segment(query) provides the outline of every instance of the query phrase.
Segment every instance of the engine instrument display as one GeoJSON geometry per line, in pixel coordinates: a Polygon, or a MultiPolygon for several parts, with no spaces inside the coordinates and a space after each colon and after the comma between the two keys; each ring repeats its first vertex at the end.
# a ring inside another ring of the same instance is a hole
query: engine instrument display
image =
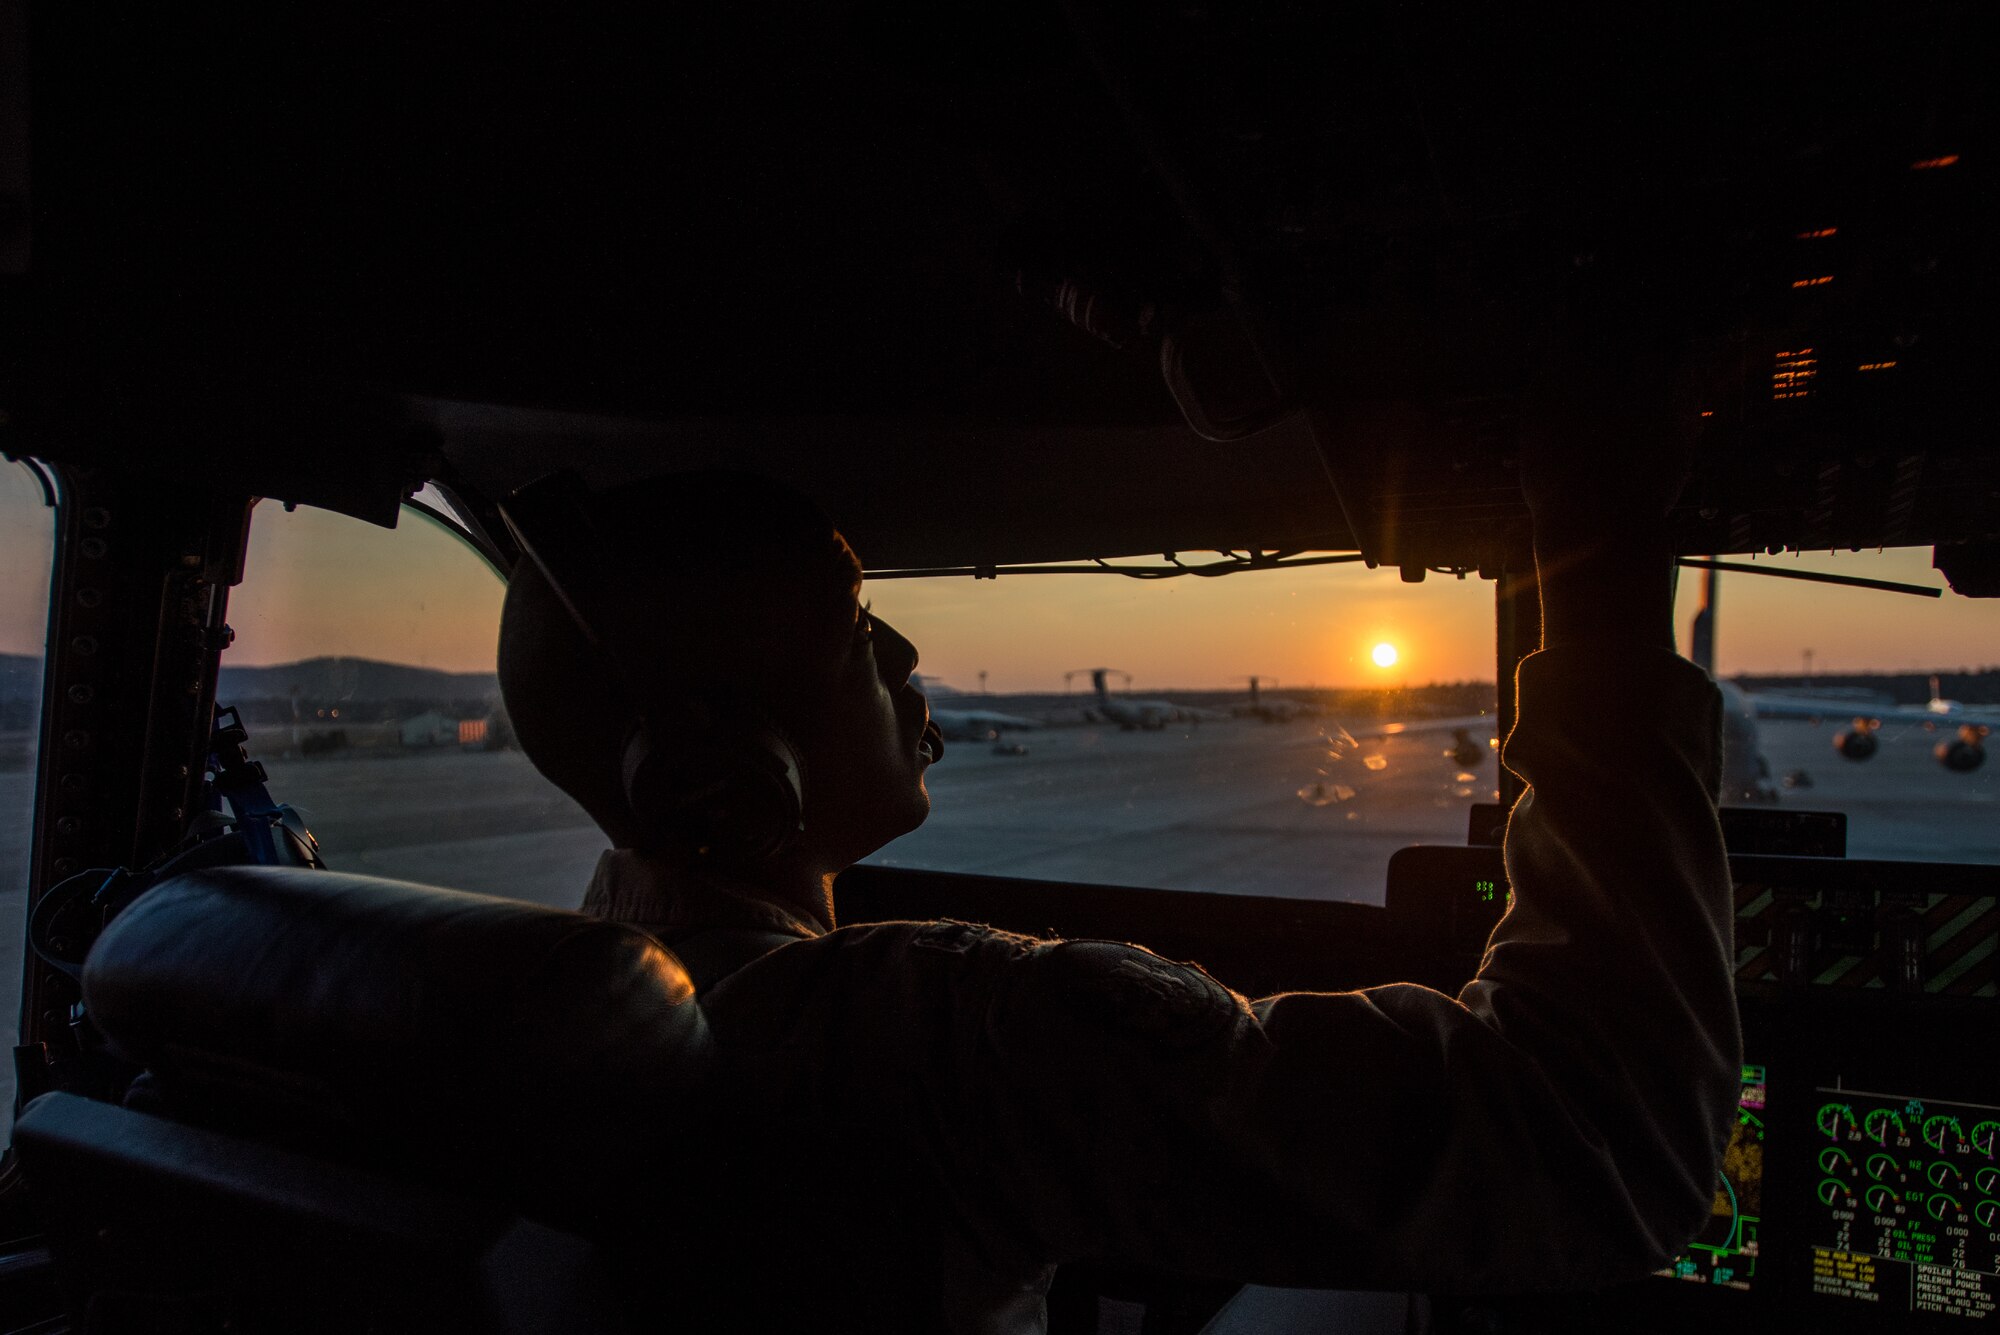
{"type": "Polygon", "coordinates": [[[1895,1310],[1989,1320],[2000,1311],[2000,1108],[1833,1087],[1816,1090],[1815,1199],[1810,1234],[1813,1292],[1895,1310]]]}

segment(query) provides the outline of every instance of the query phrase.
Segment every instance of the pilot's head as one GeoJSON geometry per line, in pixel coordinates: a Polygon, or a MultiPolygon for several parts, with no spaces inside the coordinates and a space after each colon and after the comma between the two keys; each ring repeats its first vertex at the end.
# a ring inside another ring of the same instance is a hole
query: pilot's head
{"type": "Polygon", "coordinates": [[[836,871],[920,824],[930,809],[922,775],[937,746],[934,732],[926,739],[926,705],[912,678],[918,654],[908,640],[859,605],[860,563],[828,518],[800,494],[766,479],[738,473],[708,472],[659,477],[584,502],[597,541],[588,610],[604,648],[592,645],[534,561],[523,560],[510,583],[502,617],[498,665],[502,694],[521,746],[540,771],[578,801],[617,845],[685,859],[704,856],[671,822],[637,815],[628,794],[629,737],[636,718],[646,719],[651,745],[667,751],[685,745],[698,766],[716,734],[755,750],[760,731],[776,730],[803,761],[803,827],[783,855],[790,865],[836,871]]]}

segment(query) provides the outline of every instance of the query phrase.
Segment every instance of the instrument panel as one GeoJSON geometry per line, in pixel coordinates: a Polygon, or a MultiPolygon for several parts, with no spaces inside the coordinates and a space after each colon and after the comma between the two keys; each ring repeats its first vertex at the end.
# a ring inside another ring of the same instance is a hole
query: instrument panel
{"type": "MultiPolygon", "coordinates": [[[[1993,1039],[2000,1003],[2000,868],[1731,853],[1737,896],[1738,995],[1746,1048],[1736,1121],[1721,1165],[1711,1217],[1683,1254],[1653,1279],[1586,1298],[1442,1300],[1443,1329],[1670,1330],[1961,1331],[2000,1319],[2000,1068],[1993,1039]]],[[[1453,991],[1474,973],[1486,939],[1511,900],[1500,850],[1493,847],[1403,849],[1391,862],[1387,907],[1429,984],[1453,991]]]]}
{"type": "Polygon", "coordinates": [[[1815,1210],[1809,1212],[1813,1293],[1900,1310],[1982,1318],[2000,1311],[2000,1158],[1996,1158],[1996,1139],[2000,1139],[2000,1106],[1928,1100],[1902,1091],[1864,1091],[1835,1086],[1814,1091],[1821,1101],[1815,1113],[1815,1210]]]}

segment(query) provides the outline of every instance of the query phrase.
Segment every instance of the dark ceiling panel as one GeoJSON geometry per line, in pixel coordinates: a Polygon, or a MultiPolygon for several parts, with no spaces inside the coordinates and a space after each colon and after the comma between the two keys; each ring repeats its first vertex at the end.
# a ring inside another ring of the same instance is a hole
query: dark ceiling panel
{"type": "Polygon", "coordinates": [[[1513,467],[1523,390],[1555,347],[1591,349],[1589,380],[1639,384],[1664,361],[1696,359],[1709,370],[1693,485],[1676,520],[1687,551],[1965,540],[2000,530],[1991,394],[1993,99],[1972,3],[1710,5],[1572,13],[1395,4],[1142,5],[789,4],[466,19],[418,4],[218,12],[47,4],[32,13],[32,262],[0,286],[0,398],[8,447],[219,481],[380,518],[441,449],[469,486],[504,490],[568,451],[577,416],[613,474],[723,457],[807,484],[895,563],[1056,558],[1225,545],[1359,544],[1393,563],[1483,565],[1520,542],[1513,467]],[[1208,409],[1240,399],[1246,364],[1315,420],[1222,446],[1188,432],[1160,372],[1167,338],[1199,373],[1181,389],[1208,409]]]}
{"type": "Polygon", "coordinates": [[[737,418],[663,424],[462,404],[438,404],[435,416],[458,479],[489,496],[558,468],[576,468],[595,488],[661,472],[714,467],[750,468],[791,482],[822,502],[871,568],[958,566],[1236,549],[1342,549],[1352,545],[1309,431],[1296,420],[1244,441],[1220,445],[1178,428],[1041,428],[920,421],[898,418],[781,421],[737,418]]]}

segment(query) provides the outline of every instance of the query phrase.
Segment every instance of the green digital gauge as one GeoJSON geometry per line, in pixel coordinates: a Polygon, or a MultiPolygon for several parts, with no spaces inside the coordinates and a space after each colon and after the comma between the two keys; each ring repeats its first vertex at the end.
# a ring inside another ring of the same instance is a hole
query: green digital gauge
{"type": "Polygon", "coordinates": [[[1892,1129],[1897,1137],[1907,1136],[1907,1128],[1900,1113],[1890,1109],[1875,1109],[1866,1114],[1863,1125],[1865,1134],[1879,1144],[1886,1144],[1892,1129]]]}
{"type": "Polygon", "coordinates": [[[1943,1152],[1948,1148],[1964,1141],[1964,1133],[1958,1118],[1950,1115],[1938,1115],[1927,1118],[1923,1124],[1922,1134],[1924,1142],[1935,1150],[1943,1152]]]}
{"type": "Polygon", "coordinates": [[[1851,1105],[1844,1103],[1829,1103],[1822,1106],[1817,1116],[1817,1123],[1821,1131],[1832,1139],[1839,1140],[1843,1138],[1847,1130],[1855,1124],[1855,1114],[1851,1105]]]}

